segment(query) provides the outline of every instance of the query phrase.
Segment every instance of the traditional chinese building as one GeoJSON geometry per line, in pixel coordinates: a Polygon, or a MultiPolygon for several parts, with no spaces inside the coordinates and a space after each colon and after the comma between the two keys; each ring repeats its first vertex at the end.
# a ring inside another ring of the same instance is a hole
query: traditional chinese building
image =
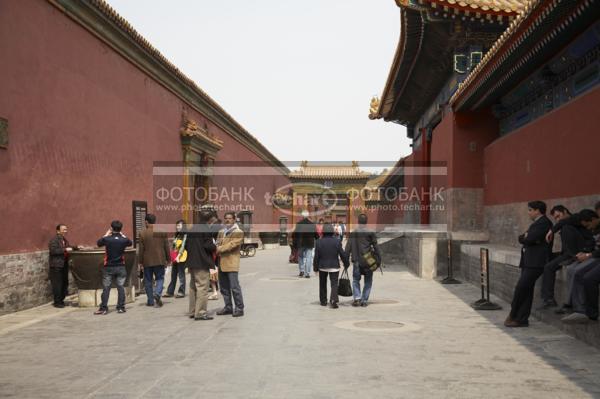
{"type": "Polygon", "coordinates": [[[254,223],[277,226],[279,217],[275,209],[264,201],[263,194],[289,183],[288,170],[278,159],[216,102],[139,34],[103,0],[19,0],[0,3],[0,78],[4,93],[0,98],[0,215],[4,229],[0,239],[0,314],[49,300],[47,246],[58,222],[69,225],[69,240],[75,244],[94,245],[113,219],[123,220],[125,233],[132,236],[135,225],[143,222],[143,214],[135,218],[134,211],[158,213],[161,224],[171,224],[183,217],[191,223],[199,206],[209,203],[217,207],[221,216],[224,211],[219,205],[235,205],[237,210],[252,210],[254,223]],[[255,167],[260,178],[242,179],[255,188],[241,195],[239,169],[255,167]],[[220,165],[239,168],[237,173],[215,172],[220,165]],[[163,195],[162,181],[169,180],[169,198],[163,195]],[[176,207],[161,211],[157,208],[168,200],[176,207]],[[233,188],[231,193],[215,193],[211,188],[233,188]]]}
{"type": "Polygon", "coordinates": [[[600,136],[594,131],[600,123],[600,114],[596,110],[600,103],[600,0],[555,1],[477,0],[396,0],[400,13],[401,34],[399,43],[381,99],[369,116],[406,126],[408,137],[412,139],[412,154],[398,162],[396,170],[383,185],[398,185],[421,188],[444,187],[442,206],[435,210],[429,196],[417,199],[422,208],[418,212],[395,214],[398,223],[405,221],[446,225],[450,231],[483,231],[488,233],[491,241],[515,246],[515,238],[526,226],[526,202],[535,199],[546,200],[550,205],[561,203],[576,210],[593,205],[600,195],[600,186],[590,175],[600,164],[596,151],[600,144],[600,136]],[[401,173],[402,169],[413,166],[430,168],[428,173],[401,173]]]}
{"type": "MultiPolygon", "coordinates": [[[[593,175],[600,167],[598,130],[600,119],[600,0],[462,0],[396,0],[400,12],[401,33],[398,48],[380,102],[371,105],[371,117],[404,125],[412,142],[412,153],[398,162],[394,170],[382,185],[428,190],[444,187],[442,198],[423,196],[413,200],[419,207],[416,212],[400,212],[390,215],[397,223],[415,222],[422,223],[420,231],[411,231],[392,243],[411,270],[426,278],[446,275],[448,238],[452,239],[452,257],[462,279],[480,284],[481,247],[488,248],[489,260],[485,270],[491,274],[491,291],[506,301],[511,300],[518,276],[520,253],[517,237],[531,223],[527,216],[527,201],[543,199],[550,207],[560,203],[575,211],[593,207],[600,198],[600,185],[593,175]]],[[[575,329],[567,331],[597,346],[600,333],[575,329]]],[[[567,302],[565,283],[559,272],[555,291],[559,302],[567,302]]]]}
{"type": "Polygon", "coordinates": [[[365,199],[361,194],[372,174],[360,169],[358,162],[353,161],[351,165],[344,165],[332,163],[325,163],[309,165],[308,161],[303,161],[298,169],[290,172],[289,177],[291,181],[292,195],[293,200],[292,205],[292,223],[299,220],[298,216],[302,210],[308,210],[314,222],[322,218],[327,223],[344,222],[350,229],[356,222],[356,215],[364,211],[365,199]]]}

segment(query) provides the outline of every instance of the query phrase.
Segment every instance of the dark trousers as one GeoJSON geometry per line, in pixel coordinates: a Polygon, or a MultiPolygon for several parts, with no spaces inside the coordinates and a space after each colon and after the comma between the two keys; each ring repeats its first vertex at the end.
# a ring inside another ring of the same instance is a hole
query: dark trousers
{"type": "Polygon", "coordinates": [[[49,278],[51,283],[53,296],[53,300],[56,305],[60,304],[64,304],[64,300],[68,293],[68,266],[66,263],[64,267],[49,267],[49,278]]]}
{"type": "Polygon", "coordinates": [[[518,322],[523,323],[527,322],[530,315],[533,301],[535,284],[538,278],[543,274],[544,270],[543,268],[521,268],[521,275],[516,286],[511,307],[510,318],[518,322]]]}
{"type": "Polygon", "coordinates": [[[224,272],[219,270],[218,276],[220,291],[223,297],[225,306],[224,309],[229,310],[233,310],[233,305],[235,303],[235,310],[244,311],[244,306],[242,292],[239,282],[238,276],[238,272],[224,272]],[[233,298],[233,304],[232,303],[232,296],[233,298]]]}
{"type": "Polygon", "coordinates": [[[338,291],[339,271],[335,272],[329,272],[319,271],[319,296],[321,304],[327,304],[327,277],[329,276],[331,287],[330,303],[337,303],[339,300],[338,295],[338,291]]]}
{"type": "Polygon", "coordinates": [[[154,297],[156,294],[159,298],[162,294],[163,286],[164,284],[165,266],[152,266],[148,267],[144,267],[144,282],[148,305],[154,305],[154,297]],[[155,284],[153,287],[153,280],[155,284]]]}
{"type": "Polygon", "coordinates": [[[171,275],[170,282],[167,288],[167,294],[173,295],[175,291],[177,280],[179,277],[179,288],[178,292],[183,295],[185,294],[186,281],[185,280],[185,263],[182,264],[174,262],[171,269],[171,275]]]}
{"type": "Polygon", "coordinates": [[[570,264],[574,260],[573,256],[566,254],[561,254],[545,265],[543,269],[543,276],[541,294],[542,298],[545,302],[554,300],[554,295],[556,276],[556,272],[562,268],[563,264],[570,264]]]}
{"type": "Polygon", "coordinates": [[[590,271],[595,268],[597,261],[593,258],[580,263],[575,263],[568,269],[574,269],[572,277],[572,282],[569,294],[570,303],[574,312],[584,314],[586,310],[585,301],[584,276],[590,271]]]}
{"type": "Polygon", "coordinates": [[[124,285],[127,275],[125,266],[105,266],[103,269],[103,292],[101,296],[101,302],[100,309],[108,310],[108,302],[113,279],[117,287],[118,296],[117,309],[125,309],[125,294],[124,285]]]}
{"type": "Polygon", "coordinates": [[[598,308],[600,276],[600,264],[596,264],[596,266],[587,272],[583,277],[583,281],[585,292],[585,300],[586,314],[590,319],[597,320],[599,315],[599,308],[598,308]]]}

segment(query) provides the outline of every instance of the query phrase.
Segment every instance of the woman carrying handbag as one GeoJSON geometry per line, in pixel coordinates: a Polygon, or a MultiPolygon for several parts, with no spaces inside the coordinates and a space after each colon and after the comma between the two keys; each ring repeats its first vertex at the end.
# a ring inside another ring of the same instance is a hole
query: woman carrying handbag
{"type": "Polygon", "coordinates": [[[185,297],[185,290],[186,286],[185,277],[185,262],[187,258],[187,253],[185,250],[185,244],[187,239],[187,235],[185,232],[185,220],[178,220],[176,223],[176,233],[172,243],[171,252],[172,269],[171,270],[171,277],[169,285],[163,297],[174,297],[177,280],[179,278],[179,289],[176,298],[181,298],[185,297]]]}
{"type": "Polygon", "coordinates": [[[341,260],[346,270],[349,265],[348,257],[342,248],[341,241],[334,236],[334,227],[330,224],[323,225],[323,238],[316,241],[315,253],[313,261],[313,270],[319,273],[319,296],[321,306],[327,306],[327,277],[329,277],[331,286],[330,305],[332,309],[338,309],[338,282],[341,260]]]}

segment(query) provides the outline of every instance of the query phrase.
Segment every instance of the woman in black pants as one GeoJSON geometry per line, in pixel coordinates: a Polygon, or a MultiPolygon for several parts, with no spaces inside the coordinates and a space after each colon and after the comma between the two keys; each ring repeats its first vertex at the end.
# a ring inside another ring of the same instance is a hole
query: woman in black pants
{"type": "Polygon", "coordinates": [[[323,225],[323,238],[318,240],[317,239],[313,263],[313,268],[315,272],[319,272],[319,294],[321,306],[327,306],[327,277],[329,276],[331,287],[330,305],[333,309],[338,308],[338,282],[340,267],[340,260],[343,262],[344,268],[348,268],[349,264],[348,257],[342,248],[342,242],[334,236],[334,227],[330,224],[323,225]]]}
{"type": "Polygon", "coordinates": [[[174,297],[177,280],[179,277],[179,289],[176,298],[181,298],[185,297],[185,289],[186,285],[185,278],[185,258],[187,257],[187,253],[185,253],[185,243],[187,239],[187,234],[185,234],[185,220],[178,220],[176,223],[176,233],[172,245],[172,252],[171,250],[172,257],[175,256],[172,260],[172,266],[170,283],[163,297],[174,297]]]}

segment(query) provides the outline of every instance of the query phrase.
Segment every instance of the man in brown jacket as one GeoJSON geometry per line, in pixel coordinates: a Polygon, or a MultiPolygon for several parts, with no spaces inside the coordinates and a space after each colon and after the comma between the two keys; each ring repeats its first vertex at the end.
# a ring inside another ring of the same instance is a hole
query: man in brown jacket
{"type": "Polygon", "coordinates": [[[170,261],[170,253],[168,240],[166,233],[155,233],[152,228],[156,221],[156,216],[152,214],[148,214],[145,219],[146,223],[146,228],[140,235],[138,259],[140,268],[143,270],[145,290],[147,295],[147,306],[153,306],[162,307],[163,304],[161,298],[164,283],[165,267],[170,261]],[[157,285],[153,288],[153,277],[157,285]]]}
{"type": "Polygon", "coordinates": [[[54,301],[53,306],[57,308],[65,308],[64,300],[68,292],[68,286],[69,256],[72,251],[78,247],[71,246],[65,236],[67,232],[67,226],[63,224],[56,225],[56,235],[49,241],[49,279],[51,283],[54,301]]]}
{"type": "Polygon", "coordinates": [[[218,233],[217,240],[217,252],[220,257],[219,284],[221,293],[223,297],[225,305],[223,309],[216,312],[217,315],[226,315],[231,314],[235,317],[239,317],[244,315],[244,306],[241,288],[239,282],[238,276],[240,259],[240,249],[243,242],[244,234],[242,230],[235,224],[236,216],[234,212],[227,212],[224,216],[224,228],[218,233]],[[235,311],[232,304],[232,295],[235,306],[235,311]]]}

